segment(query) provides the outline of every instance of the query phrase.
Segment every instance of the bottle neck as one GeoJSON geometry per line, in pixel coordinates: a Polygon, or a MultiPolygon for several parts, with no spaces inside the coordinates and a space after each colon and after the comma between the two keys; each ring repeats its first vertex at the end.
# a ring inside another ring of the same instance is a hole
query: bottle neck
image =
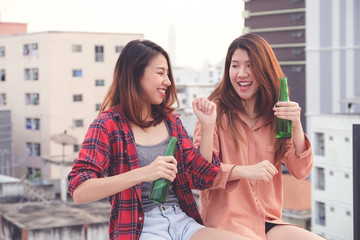
{"type": "Polygon", "coordinates": [[[280,78],[280,85],[278,101],[289,101],[288,89],[287,80],[282,78],[281,80],[280,78]]]}

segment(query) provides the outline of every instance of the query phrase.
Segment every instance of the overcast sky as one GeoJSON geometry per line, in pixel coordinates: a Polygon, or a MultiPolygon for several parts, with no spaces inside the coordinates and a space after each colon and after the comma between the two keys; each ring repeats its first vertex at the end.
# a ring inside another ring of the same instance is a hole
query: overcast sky
{"type": "Polygon", "coordinates": [[[224,58],[228,47],[232,40],[241,34],[243,26],[242,12],[244,4],[243,0],[101,0],[0,0],[0,6],[1,22],[13,22],[28,23],[28,32],[34,32],[55,30],[68,31],[120,32],[131,33],[145,33],[145,38],[154,41],[169,51],[169,29],[172,24],[175,31],[175,55],[177,65],[197,68],[201,68],[205,62],[215,64],[224,58]]]}

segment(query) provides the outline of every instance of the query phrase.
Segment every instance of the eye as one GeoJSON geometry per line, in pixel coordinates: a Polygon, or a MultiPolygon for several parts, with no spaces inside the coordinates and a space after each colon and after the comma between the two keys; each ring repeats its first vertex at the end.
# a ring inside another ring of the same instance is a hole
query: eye
{"type": "Polygon", "coordinates": [[[235,64],[230,66],[233,68],[237,68],[239,66],[235,64]]]}

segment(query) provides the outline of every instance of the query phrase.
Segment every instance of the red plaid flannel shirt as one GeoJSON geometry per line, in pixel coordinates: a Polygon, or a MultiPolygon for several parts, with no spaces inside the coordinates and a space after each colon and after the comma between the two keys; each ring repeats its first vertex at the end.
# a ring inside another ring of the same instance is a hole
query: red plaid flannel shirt
{"type": "MultiPolygon", "coordinates": [[[[88,179],[93,178],[98,178],[116,175],[130,171],[139,167],[134,136],[129,123],[120,106],[105,111],[93,121],[88,130],[77,159],[76,159],[72,169],[68,176],[68,187],[69,191],[72,195],[75,188],[88,179]]],[[[197,222],[202,223],[191,188],[198,189],[204,189],[210,187],[219,169],[219,160],[215,154],[213,156],[213,164],[208,163],[200,154],[198,150],[193,144],[184,128],[178,115],[172,113],[165,119],[170,127],[172,136],[177,137],[178,141],[175,157],[178,162],[178,172],[174,182],[176,194],[182,209],[189,216],[195,219],[197,222]]],[[[120,239],[127,239],[132,240],[139,239],[142,230],[144,219],[144,215],[141,203],[141,185],[139,184],[109,197],[111,208],[111,213],[109,225],[109,237],[111,240],[120,239]]]]}

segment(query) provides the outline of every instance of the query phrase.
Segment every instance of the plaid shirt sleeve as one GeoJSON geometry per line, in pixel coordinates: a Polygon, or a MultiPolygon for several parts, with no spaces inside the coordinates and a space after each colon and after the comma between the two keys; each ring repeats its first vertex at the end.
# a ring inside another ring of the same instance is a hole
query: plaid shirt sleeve
{"type": "MultiPolygon", "coordinates": [[[[91,178],[100,178],[117,175],[131,170],[137,168],[138,164],[135,145],[133,141],[132,134],[127,126],[127,120],[117,113],[109,112],[101,115],[90,125],[78,157],[75,161],[72,170],[68,176],[69,183],[68,188],[72,196],[77,186],[91,178]]],[[[144,217],[139,200],[140,185],[136,185],[132,187],[109,197],[111,208],[111,213],[109,223],[109,236],[110,240],[116,240],[120,239],[129,240],[135,240],[139,239],[143,225],[144,217]]]]}
{"type": "Polygon", "coordinates": [[[103,123],[102,119],[97,118],[90,126],[87,132],[77,159],[75,161],[72,170],[68,176],[68,189],[71,195],[72,195],[77,186],[91,178],[107,177],[107,170],[109,165],[110,147],[107,131],[103,123]]]}
{"type": "Polygon", "coordinates": [[[220,168],[220,162],[216,154],[213,153],[213,158],[212,164],[207,161],[200,153],[198,149],[194,145],[188,135],[186,130],[181,122],[180,118],[176,118],[178,129],[178,137],[182,154],[182,157],[179,159],[183,159],[182,163],[179,164],[186,169],[185,172],[191,189],[192,188],[202,190],[208,188],[212,185],[214,179],[220,168]]]}

